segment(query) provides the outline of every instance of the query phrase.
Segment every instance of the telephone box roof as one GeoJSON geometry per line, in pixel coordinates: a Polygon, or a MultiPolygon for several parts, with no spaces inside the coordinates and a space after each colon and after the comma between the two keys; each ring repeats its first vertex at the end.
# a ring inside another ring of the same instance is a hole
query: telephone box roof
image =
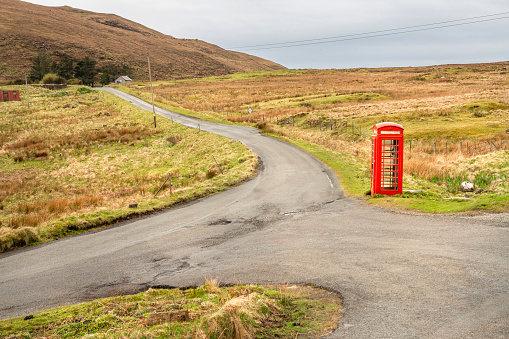
{"type": "Polygon", "coordinates": [[[378,129],[386,127],[395,127],[399,128],[403,130],[405,128],[401,125],[396,123],[390,122],[381,122],[383,123],[379,123],[373,126],[374,128],[378,129]]]}

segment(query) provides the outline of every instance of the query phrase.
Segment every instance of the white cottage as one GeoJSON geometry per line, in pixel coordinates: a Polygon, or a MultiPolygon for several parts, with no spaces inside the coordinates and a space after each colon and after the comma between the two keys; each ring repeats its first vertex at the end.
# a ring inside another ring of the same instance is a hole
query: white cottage
{"type": "Polygon", "coordinates": [[[120,83],[128,83],[132,82],[132,79],[127,76],[121,76],[115,80],[115,83],[119,84],[120,83]]]}

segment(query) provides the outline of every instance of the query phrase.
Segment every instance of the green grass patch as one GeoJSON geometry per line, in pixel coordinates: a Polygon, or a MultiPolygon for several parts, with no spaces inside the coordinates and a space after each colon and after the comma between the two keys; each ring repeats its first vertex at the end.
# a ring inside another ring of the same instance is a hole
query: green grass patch
{"type": "Polygon", "coordinates": [[[475,117],[483,117],[483,112],[487,112],[495,110],[505,110],[509,109],[508,105],[503,103],[485,100],[481,101],[476,101],[453,107],[453,109],[460,111],[466,111],[473,112],[475,117]]]}
{"type": "Polygon", "coordinates": [[[502,211],[507,211],[507,207],[509,202],[509,195],[487,194],[483,194],[478,196],[472,195],[470,199],[465,199],[464,195],[453,196],[444,198],[431,192],[426,192],[418,194],[410,193],[405,193],[401,195],[389,196],[378,196],[366,202],[371,205],[389,208],[414,210],[429,213],[434,213],[445,214],[478,211],[491,211],[495,210],[502,211]]]}
{"type": "Polygon", "coordinates": [[[267,110],[272,109],[276,109],[288,107],[312,107],[321,108],[332,105],[350,102],[363,102],[388,99],[388,96],[375,93],[365,93],[343,94],[337,94],[324,94],[295,97],[290,97],[262,102],[257,102],[256,104],[259,109],[267,110]]]}
{"type": "Polygon", "coordinates": [[[153,289],[133,295],[112,297],[35,313],[29,317],[21,317],[0,321],[0,337],[5,338],[86,338],[193,338],[199,337],[218,338],[294,338],[298,336],[315,337],[326,335],[335,329],[342,313],[342,301],[336,293],[308,286],[266,286],[240,285],[219,288],[216,284],[208,282],[201,287],[184,290],[176,289],[153,289]]]}
{"type": "Polygon", "coordinates": [[[305,74],[309,71],[305,70],[284,69],[282,70],[269,70],[265,71],[245,72],[239,72],[227,75],[207,77],[203,78],[190,79],[178,80],[174,82],[209,82],[232,81],[247,80],[277,77],[300,76],[305,74]]]}
{"type": "Polygon", "coordinates": [[[425,109],[399,113],[385,114],[363,117],[352,118],[350,121],[367,132],[374,124],[384,121],[389,121],[399,123],[405,127],[405,139],[422,140],[427,140],[448,139],[457,141],[460,140],[466,140],[504,133],[506,129],[505,121],[508,107],[504,104],[492,102],[473,102],[462,105],[454,106],[444,109],[425,109]]]}
{"type": "Polygon", "coordinates": [[[509,166],[509,151],[502,151],[462,161],[456,165],[457,173],[453,175],[435,176],[428,180],[404,175],[404,189],[415,190],[420,190],[422,193],[405,193],[395,196],[378,196],[368,201],[369,204],[387,207],[402,208],[434,213],[452,213],[472,211],[494,210],[507,211],[509,203],[509,166]],[[474,182],[477,193],[472,192],[464,193],[460,191],[460,185],[463,181],[474,182]]]}

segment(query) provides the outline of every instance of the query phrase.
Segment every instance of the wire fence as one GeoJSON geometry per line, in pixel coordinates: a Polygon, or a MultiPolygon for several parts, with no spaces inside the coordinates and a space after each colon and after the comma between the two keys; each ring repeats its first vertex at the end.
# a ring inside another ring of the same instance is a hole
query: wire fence
{"type": "MultiPolygon", "coordinates": [[[[372,133],[372,127],[363,127],[352,122],[348,122],[347,120],[324,120],[320,118],[314,119],[307,119],[304,121],[299,123],[299,128],[310,129],[318,129],[321,131],[337,131],[340,133],[348,133],[356,136],[365,137],[369,137],[372,133]]],[[[277,122],[280,125],[290,125],[295,126],[296,122],[295,119],[295,115],[287,117],[278,119],[277,122]]]]}
{"type": "MultiPolygon", "coordinates": [[[[411,139],[405,140],[405,148],[411,152],[422,152],[430,154],[444,154],[457,153],[466,156],[472,156],[490,153],[501,150],[509,150],[509,129],[507,139],[487,140],[479,141],[473,140],[451,141],[442,139],[438,140],[416,139],[411,139]]],[[[232,121],[260,122],[263,121],[274,123],[281,126],[295,126],[306,129],[316,129],[322,131],[335,131],[356,136],[368,138],[372,135],[372,127],[362,127],[346,120],[325,120],[321,118],[301,120],[295,115],[285,117],[275,116],[266,116],[262,114],[232,113],[228,113],[227,118],[232,121]]]]}
{"type": "Polygon", "coordinates": [[[509,139],[490,140],[478,141],[468,140],[453,142],[445,140],[410,140],[405,140],[406,149],[410,151],[417,151],[432,154],[444,154],[457,153],[468,156],[474,156],[502,150],[509,150],[509,139]]]}
{"type": "MultiPolygon", "coordinates": [[[[507,139],[480,140],[468,140],[452,141],[441,139],[440,140],[412,139],[405,140],[406,149],[410,151],[418,151],[430,154],[444,154],[457,153],[467,156],[472,156],[484,154],[502,150],[509,150],[509,134],[507,139]]],[[[325,121],[322,119],[318,118],[313,120],[307,120],[299,124],[300,128],[317,129],[324,131],[330,130],[342,133],[346,133],[362,137],[370,137],[372,134],[372,127],[366,127],[356,126],[353,122],[349,122],[345,120],[331,120],[325,121]]],[[[278,125],[290,125],[295,126],[295,115],[277,120],[278,125]]]]}

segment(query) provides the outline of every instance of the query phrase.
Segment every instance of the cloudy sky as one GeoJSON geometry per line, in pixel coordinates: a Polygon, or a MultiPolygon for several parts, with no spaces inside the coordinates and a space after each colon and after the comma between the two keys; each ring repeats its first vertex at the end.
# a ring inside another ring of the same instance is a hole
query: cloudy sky
{"type": "Polygon", "coordinates": [[[505,0],[308,0],[89,0],[29,0],[28,2],[48,6],[59,6],[66,5],[96,12],[113,13],[142,24],[165,34],[180,38],[196,38],[229,49],[241,51],[271,60],[290,68],[345,68],[368,67],[395,67],[505,61],[509,61],[509,2],[505,0]],[[286,42],[296,42],[291,44],[273,45],[286,42]]]}

